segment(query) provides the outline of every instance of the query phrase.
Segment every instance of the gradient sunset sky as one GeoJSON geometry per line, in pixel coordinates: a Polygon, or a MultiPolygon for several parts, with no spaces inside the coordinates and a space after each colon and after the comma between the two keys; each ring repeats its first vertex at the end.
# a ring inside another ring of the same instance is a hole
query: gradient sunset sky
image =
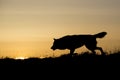
{"type": "MultiPolygon", "coordinates": [[[[68,53],[68,51],[60,51],[58,50],[53,52],[50,48],[51,47],[53,42],[53,38],[57,38],[61,37],[65,35],[78,34],[95,34],[104,31],[108,32],[108,34],[105,38],[97,40],[99,41],[99,45],[105,49],[105,50],[120,49],[120,20],[120,0],[0,0],[0,57],[7,57],[5,56],[12,57],[21,57],[19,56],[28,57],[46,57],[50,55],[53,55],[53,53],[58,54],[64,53],[68,53]]],[[[83,52],[79,48],[78,53],[83,52]]]]}

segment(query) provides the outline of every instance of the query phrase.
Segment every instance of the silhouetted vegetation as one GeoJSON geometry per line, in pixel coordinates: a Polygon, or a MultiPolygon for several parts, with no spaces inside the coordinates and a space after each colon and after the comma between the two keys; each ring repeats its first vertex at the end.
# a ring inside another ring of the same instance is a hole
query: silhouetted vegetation
{"type": "Polygon", "coordinates": [[[75,53],[73,56],[68,55],[70,54],[67,55],[63,55],[59,57],[55,57],[41,58],[43,59],[35,57],[22,60],[19,59],[15,60],[17,59],[7,58],[0,59],[0,64],[34,64],[32,65],[36,64],[34,65],[38,64],[36,65],[41,64],[73,64],[71,65],[78,64],[120,64],[120,51],[114,53],[112,53],[108,55],[97,55],[87,52],[86,52],[83,54],[79,54],[75,53]]]}

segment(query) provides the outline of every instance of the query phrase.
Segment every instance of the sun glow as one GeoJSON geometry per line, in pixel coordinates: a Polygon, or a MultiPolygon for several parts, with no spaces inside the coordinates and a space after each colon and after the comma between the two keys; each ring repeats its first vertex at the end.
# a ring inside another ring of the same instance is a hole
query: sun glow
{"type": "Polygon", "coordinates": [[[14,59],[16,59],[19,60],[17,59],[23,60],[27,58],[23,57],[17,57],[14,59]]]}

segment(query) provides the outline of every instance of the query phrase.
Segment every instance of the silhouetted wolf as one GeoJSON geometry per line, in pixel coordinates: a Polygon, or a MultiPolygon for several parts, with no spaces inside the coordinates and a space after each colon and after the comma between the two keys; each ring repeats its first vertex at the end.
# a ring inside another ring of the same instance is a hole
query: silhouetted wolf
{"type": "Polygon", "coordinates": [[[65,49],[69,49],[70,51],[71,56],[74,52],[75,50],[75,49],[80,47],[84,45],[87,47],[85,48],[87,48],[93,52],[94,54],[96,49],[100,50],[103,55],[104,53],[101,47],[97,47],[97,43],[96,38],[102,38],[108,33],[106,32],[100,32],[100,33],[92,35],[68,35],[58,39],[54,39],[54,42],[52,47],[50,48],[54,50],[58,49],[62,49],[60,50],[65,49]]]}

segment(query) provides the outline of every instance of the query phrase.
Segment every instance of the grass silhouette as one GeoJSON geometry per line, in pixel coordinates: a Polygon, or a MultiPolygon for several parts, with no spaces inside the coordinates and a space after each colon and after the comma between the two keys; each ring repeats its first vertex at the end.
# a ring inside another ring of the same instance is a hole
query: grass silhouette
{"type": "Polygon", "coordinates": [[[22,60],[18,59],[17,60],[12,58],[1,58],[0,61],[0,65],[5,64],[34,64],[32,65],[36,64],[34,65],[45,64],[68,64],[72,65],[77,64],[77,65],[82,64],[101,64],[99,65],[104,64],[120,64],[120,51],[117,51],[108,55],[97,55],[87,52],[82,53],[84,54],[78,54],[76,53],[72,56],[71,56],[68,54],[62,55],[59,57],[55,57],[41,58],[33,57],[22,60]]]}

